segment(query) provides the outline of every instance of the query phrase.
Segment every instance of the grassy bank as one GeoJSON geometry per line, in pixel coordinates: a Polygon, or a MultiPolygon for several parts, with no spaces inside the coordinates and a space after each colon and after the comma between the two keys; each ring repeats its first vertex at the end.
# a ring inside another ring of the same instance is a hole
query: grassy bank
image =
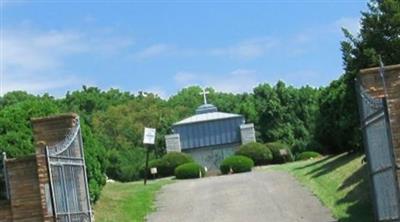
{"type": "Polygon", "coordinates": [[[313,160],[303,161],[280,165],[273,166],[268,169],[287,171],[294,175],[299,181],[307,187],[322,201],[324,205],[331,209],[334,216],[341,222],[366,222],[373,221],[373,212],[370,199],[367,169],[365,164],[361,164],[361,160],[363,156],[355,154],[348,155],[344,154],[337,156],[331,156],[313,160]]]}
{"type": "Polygon", "coordinates": [[[117,182],[113,183],[108,183],[103,190],[100,198],[94,208],[96,222],[119,222],[128,221],[137,222],[144,221],[146,215],[154,210],[153,202],[156,194],[162,186],[173,182],[169,179],[161,179],[163,180],[150,181],[147,186],[143,186],[143,182],[121,183],[117,182]]]}

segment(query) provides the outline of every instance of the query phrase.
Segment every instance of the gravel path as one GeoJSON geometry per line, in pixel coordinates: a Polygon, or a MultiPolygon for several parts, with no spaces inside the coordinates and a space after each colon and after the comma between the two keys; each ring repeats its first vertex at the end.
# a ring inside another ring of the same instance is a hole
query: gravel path
{"type": "Polygon", "coordinates": [[[322,206],[319,200],[303,187],[288,173],[282,172],[267,171],[265,172],[256,172],[214,177],[209,177],[201,179],[180,181],[176,183],[163,187],[157,198],[156,206],[157,211],[148,216],[148,222],[243,222],[331,222],[335,221],[332,217],[328,209],[322,206]]]}

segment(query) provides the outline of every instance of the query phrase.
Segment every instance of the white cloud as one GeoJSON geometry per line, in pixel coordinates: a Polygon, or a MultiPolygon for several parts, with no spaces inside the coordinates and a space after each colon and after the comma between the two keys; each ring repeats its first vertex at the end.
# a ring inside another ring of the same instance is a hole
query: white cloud
{"type": "Polygon", "coordinates": [[[216,78],[212,78],[208,81],[211,86],[212,86],[219,91],[226,92],[239,93],[246,92],[250,92],[259,82],[257,79],[256,72],[252,70],[250,70],[239,69],[231,72],[231,73],[221,77],[216,78]]]}
{"type": "Polygon", "coordinates": [[[233,45],[222,48],[218,48],[212,49],[210,51],[212,55],[223,56],[227,56],[233,58],[250,59],[262,56],[270,52],[278,43],[277,41],[271,38],[256,38],[254,39],[246,40],[233,45]]]}
{"type": "Polygon", "coordinates": [[[327,42],[331,41],[332,38],[339,38],[343,36],[342,28],[346,28],[353,34],[358,34],[361,27],[359,17],[343,17],[328,23],[312,27],[309,27],[299,32],[294,34],[289,38],[285,41],[285,45],[282,44],[280,50],[286,52],[288,56],[295,57],[302,56],[315,50],[319,50],[321,45],[327,42]]]}
{"type": "Polygon", "coordinates": [[[164,44],[154,44],[136,53],[135,53],[134,57],[140,59],[144,59],[148,58],[155,57],[165,54],[170,53],[174,50],[174,47],[170,45],[164,44]]]}
{"type": "Polygon", "coordinates": [[[43,78],[39,78],[32,76],[34,77],[28,78],[17,79],[13,78],[5,78],[6,83],[3,88],[4,92],[7,92],[15,90],[21,90],[31,92],[45,92],[48,90],[56,89],[64,87],[72,86],[78,86],[76,85],[80,83],[79,79],[73,76],[69,76],[65,78],[64,77],[62,81],[57,81],[54,79],[47,80],[43,78]]]}
{"type": "Polygon", "coordinates": [[[3,66],[1,71],[1,75],[3,82],[3,93],[15,90],[26,90],[32,93],[40,93],[52,89],[67,87],[73,87],[86,83],[83,78],[75,78],[80,74],[71,75],[68,69],[68,59],[73,57],[85,55],[90,56],[108,56],[121,50],[133,43],[132,40],[115,36],[96,35],[93,33],[86,33],[81,31],[71,30],[35,30],[25,26],[4,30],[4,37],[1,50],[2,54],[0,59],[3,66]]]}
{"type": "Polygon", "coordinates": [[[82,44],[81,37],[78,33],[68,32],[54,32],[56,31],[37,33],[39,32],[30,32],[15,30],[5,30],[5,36],[3,44],[4,47],[3,52],[4,53],[2,58],[5,66],[5,73],[9,75],[13,74],[17,70],[20,72],[36,72],[56,68],[61,65],[61,58],[67,55],[78,53],[86,50],[86,46],[82,44]]]}
{"type": "Polygon", "coordinates": [[[175,82],[180,85],[188,85],[195,84],[195,80],[196,82],[198,77],[196,74],[188,72],[178,72],[174,77],[175,82]]]}
{"type": "Polygon", "coordinates": [[[237,59],[251,59],[263,56],[269,53],[278,43],[275,39],[269,38],[255,38],[242,41],[225,47],[210,48],[186,48],[180,47],[173,45],[161,43],[157,43],[150,46],[139,51],[134,54],[134,58],[139,59],[145,59],[157,57],[162,56],[179,56],[183,57],[192,56],[212,56],[227,57],[237,59]]]}
{"type": "Polygon", "coordinates": [[[182,72],[178,72],[174,77],[176,84],[180,87],[186,87],[190,85],[197,85],[205,87],[212,87],[218,91],[224,92],[235,93],[250,92],[259,82],[257,74],[254,70],[238,69],[229,73],[221,75],[215,75],[204,73],[182,72]]]}

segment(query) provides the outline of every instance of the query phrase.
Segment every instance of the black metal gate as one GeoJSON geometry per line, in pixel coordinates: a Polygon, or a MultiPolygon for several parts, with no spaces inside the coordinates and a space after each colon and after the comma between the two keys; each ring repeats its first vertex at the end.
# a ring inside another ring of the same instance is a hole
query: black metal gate
{"type": "Polygon", "coordinates": [[[388,110],[386,98],[372,98],[367,92],[358,80],[357,85],[360,115],[363,135],[363,140],[369,168],[372,190],[376,221],[383,222],[395,221],[400,222],[400,199],[398,183],[396,175],[396,167],[393,148],[388,110]]]}
{"type": "Polygon", "coordinates": [[[53,146],[46,148],[49,170],[50,181],[51,199],[54,214],[57,222],[92,222],[92,217],[86,171],[81,133],[79,119],[77,118],[74,126],[67,135],[65,139],[53,146]]]}

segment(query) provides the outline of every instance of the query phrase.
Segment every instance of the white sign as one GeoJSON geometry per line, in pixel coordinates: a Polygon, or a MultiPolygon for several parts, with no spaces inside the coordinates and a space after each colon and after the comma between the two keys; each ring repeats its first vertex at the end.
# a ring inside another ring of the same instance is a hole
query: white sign
{"type": "Polygon", "coordinates": [[[166,135],[165,138],[167,154],[169,152],[181,152],[180,137],[180,135],[178,134],[173,134],[169,135],[166,135]]]}
{"type": "Polygon", "coordinates": [[[157,168],[151,168],[150,171],[152,175],[157,174],[157,168]]]}
{"type": "Polygon", "coordinates": [[[288,156],[288,151],[285,149],[280,149],[279,152],[281,156],[288,156]]]}
{"type": "Polygon", "coordinates": [[[144,131],[144,136],[143,143],[146,144],[153,144],[155,143],[156,129],[152,128],[145,128],[144,131]]]}

